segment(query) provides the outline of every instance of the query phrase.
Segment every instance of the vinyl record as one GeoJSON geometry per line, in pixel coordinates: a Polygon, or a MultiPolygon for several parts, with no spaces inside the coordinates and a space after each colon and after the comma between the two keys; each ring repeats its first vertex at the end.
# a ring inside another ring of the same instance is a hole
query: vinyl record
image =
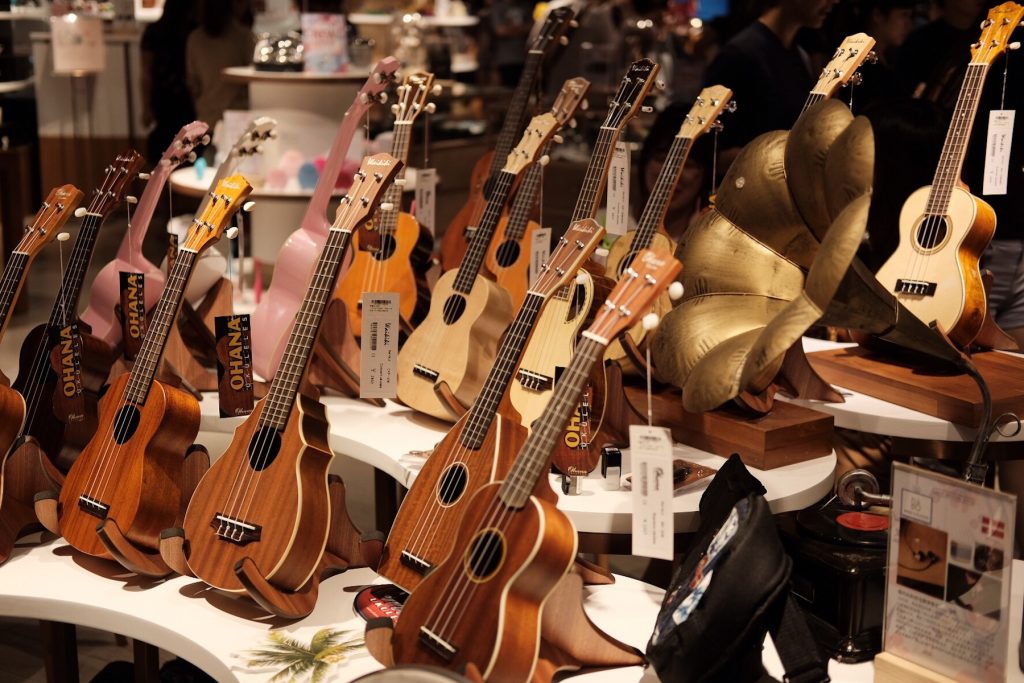
{"type": "Polygon", "coordinates": [[[831,504],[823,508],[804,510],[798,513],[797,518],[800,527],[814,538],[830,543],[863,547],[885,547],[888,538],[889,518],[884,515],[852,510],[836,504],[831,504]]]}

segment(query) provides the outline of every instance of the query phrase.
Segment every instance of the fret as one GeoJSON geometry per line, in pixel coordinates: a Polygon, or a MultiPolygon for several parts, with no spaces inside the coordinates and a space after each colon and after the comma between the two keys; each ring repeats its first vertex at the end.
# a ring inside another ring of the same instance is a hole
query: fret
{"type": "MultiPolygon", "coordinates": [[[[544,167],[538,163],[534,163],[526,172],[517,189],[505,230],[505,236],[510,239],[515,240],[521,239],[525,233],[526,227],[540,187],[544,167]]],[[[540,151],[539,156],[546,155],[550,146],[550,142],[540,151]]]]}
{"type": "Polygon", "coordinates": [[[48,321],[49,326],[69,324],[77,315],[77,310],[82,289],[98,236],[99,230],[106,216],[98,214],[88,214],[81,226],[48,321]]]}
{"type": "MultiPolygon", "coordinates": [[[[375,222],[379,227],[379,232],[383,235],[392,235],[397,227],[398,218],[401,211],[403,190],[399,184],[394,183],[385,192],[382,203],[390,203],[393,208],[389,210],[385,210],[378,208],[375,222]]],[[[411,133],[411,127],[410,122],[396,122],[392,151],[391,155],[405,164],[408,157],[411,133]]],[[[405,167],[403,166],[396,178],[405,178],[405,167]]]]}
{"type": "Polygon", "coordinates": [[[537,483],[548,469],[552,451],[563,428],[577,405],[588,378],[591,368],[603,352],[604,345],[584,337],[577,346],[569,366],[559,379],[549,403],[543,414],[532,425],[530,434],[516,458],[508,475],[499,490],[499,496],[506,505],[520,509],[527,501],[537,483]]]}
{"type": "Polygon", "coordinates": [[[29,260],[28,255],[21,252],[13,251],[4,269],[2,279],[0,279],[0,333],[6,328],[16,295],[23,285],[29,260]]]}
{"type": "Polygon", "coordinates": [[[521,78],[511,100],[510,105],[497,141],[488,176],[493,179],[501,171],[514,144],[521,135],[525,122],[528,102],[536,81],[539,69],[544,57],[543,51],[529,51],[521,78]]]}
{"type": "Polygon", "coordinates": [[[487,250],[490,244],[516,175],[503,170],[500,174],[492,195],[489,199],[482,219],[470,244],[466,255],[460,267],[454,285],[454,289],[463,294],[470,294],[487,250]]]}
{"type": "MultiPolygon", "coordinates": [[[[633,251],[649,247],[654,235],[665,216],[670,199],[679,179],[694,140],[688,137],[675,137],[665,162],[659,174],[653,191],[645,207],[631,245],[633,251]]],[[[628,266],[630,262],[624,262],[623,267],[628,266]]]]}
{"type": "Polygon", "coordinates": [[[612,150],[619,137],[619,129],[603,126],[600,131],[597,140],[572,217],[571,223],[595,216],[601,200],[600,194],[604,188],[607,178],[607,173],[610,162],[612,150]]]}

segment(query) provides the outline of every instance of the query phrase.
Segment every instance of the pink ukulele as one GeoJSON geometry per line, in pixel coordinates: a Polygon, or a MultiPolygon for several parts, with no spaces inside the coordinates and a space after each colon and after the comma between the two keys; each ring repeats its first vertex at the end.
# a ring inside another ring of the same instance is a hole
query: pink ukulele
{"type": "Polygon", "coordinates": [[[148,228],[164,187],[172,171],[184,161],[195,159],[192,155],[194,147],[208,142],[206,123],[195,121],[182,127],[151,173],[136,210],[132,214],[130,228],[125,235],[114,260],[103,266],[93,283],[88,306],[80,318],[91,327],[92,334],[115,347],[121,340],[121,326],[115,315],[115,305],[120,302],[119,271],[140,272],[145,276],[145,305],[148,312],[159,299],[164,287],[165,275],[161,269],[143,257],[142,246],[148,228]]]}
{"type": "Polygon", "coordinates": [[[304,298],[313,267],[326,241],[331,223],[327,211],[337,179],[356,130],[373,104],[384,101],[383,92],[396,77],[400,64],[394,57],[388,57],[378,63],[344,116],[311,199],[299,228],[290,235],[278,253],[271,285],[252,315],[253,363],[254,370],[268,381],[273,378],[283,353],[296,314],[304,298]]]}

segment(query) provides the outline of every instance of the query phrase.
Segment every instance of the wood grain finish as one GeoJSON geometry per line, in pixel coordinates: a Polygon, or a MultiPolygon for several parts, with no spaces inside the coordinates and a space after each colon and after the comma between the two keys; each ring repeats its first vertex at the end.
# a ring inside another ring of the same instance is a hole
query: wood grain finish
{"type": "Polygon", "coordinates": [[[81,496],[88,496],[109,507],[106,516],[114,518],[129,540],[141,547],[158,550],[160,532],[173,525],[179,513],[183,464],[186,451],[197,435],[200,421],[199,404],[192,396],[158,381],[153,381],[146,402],[139,407],[138,428],[123,444],[117,445],[114,438],[114,427],[131,375],[126,373],[113,382],[100,404],[99,419],[100,428],[72,466],[60,495],[60,533],[73,547],[87,554],[110,558],[109,553],[96,534],[99,518],[84,511],[79,505],[81,496]]]}
{"type": "Polygon", "coordinates": [[[482,277],[476,277],[468,295],[460,294],[454,286],[459,270],[454,270],[444,274],[435,286],[427,318],[408,338],[398,357],[398,398],[412,409],[452,422],[452,415],[433,391],[436,381],[445,381],[459,401],[468,406],[475,399],[495,358],[500,338],[512,319],[513,311],[508,293],[494,283],[482,277]],[[446,305],[450,311],[456,300],[465,301],[465,311],[450,324],[445,322],[446,305]],[[437,379],[430,379],[414,372],[415,365],[420,365],[438,373],[437,379]]]}
{"type": "Polygon", "coordinates": [[[467,506],[467,511],[449,558],[426,578],[410,596],[396,625],[392,640],[396,664],[428,664],[457,670],[469,663],[475,664],[489,683],[521,683],[530,679],[536,663],[540,642],[541,613],[545,602],[572,564],[576,553],[576,532],[570,520],[552,505],[532,497],[518,510],[506,508],[497,495],[501,484],[493,483],[477,492],[467,506]],[[481,520],[496,517],[491,513],[501,509],[501,523],[487,528],[499,528],[505,541],[505,550],[498,569],[485,580],[476,582],[467,576],[468,557],[481,520]],[[452,659],[446,661],[422,644],[421,627],[428,628],[458,650],[452,659]]]}
{"type": "Polygon", "coordinates": [[[311,577],[321,558],[328,538],[331,503],[328,493],[328,471],[333,455],[327,442],[328,424],[323,406],[317,401],[300,394],[283,431],[277,456],[268,467],[257,473],[250,464],[249,448],[257,429],[265,401],[260,402],[252,414],[236,430],[230,446],[203,477],[192,498],[183,525],[190,548],[187,562],[195,575],[212,586],[227,591],[241,591],[245,588],[236,575],[236,564],[247,558],[258,567],[262,575],[280,589],[296,591],[311,577]],[[216,514],[224,514],[261,527],[259,540],[242,545],[223,539],[212,525],[216,514]]]}
{"type": "MultiPolygon", "coordinates": [[[[504,215],[500,221],[494,238],[487,252],[484,263],[486,270],[493,274],[497,283],[510,294],[513,308],[518,309],[522,304],[529,288],[530,249],[534,238],[532,234],[542,226],[530,219],[526,224],[522,236],[508,235],[507,230],[510,220],[509,215],[504,215]]],[[[518,192],[523,192],[525,188],[521,187],[518,192]]]]}
{"type": "Polygon", "coordinates": [[[442,237],[440,251],[441,268],[443,272],[457,269],[462,262],[469,247],[470,237],[466,229],[477,224],[487,204],[484,191],[494,160],[495,151],[491,150],[480,157],[474,166],[471,176],[469,195],[466,202],[449,223],[442,237]]]}
{"type": "Polygon", "coordinates": [[[403,501],[387,539],[378,573],[406,591],[414,590],[423,579],[423,574],[402,563],[401,555],[404,550],[435,567],[450,553],[455,539],[451,531],[457,528],[471,495],[485,485],[501,478],[507,473],[526,439],[527,430],[517,422],[499,414],[493,421],[479,449],[471,450],[462,445],[463,433],[471,416],[465,415],[433,450],[403,501]],[[460,493],[445,505],[441,497],[459,489],[446,482],[445,474],[460,468],[465,472],[466,478],[460,493]]]}
{"type": "Polygon", "coordinates": [[[32,439],[25,439],[19,443],[3,457],[0,473],[0,565],[10,557],[15,543],[20,536],[31,531],[38,523],[34,508],[34,497],[37,493],[59,487],[63,481],[62,475],[57,471],[32,439]]]}

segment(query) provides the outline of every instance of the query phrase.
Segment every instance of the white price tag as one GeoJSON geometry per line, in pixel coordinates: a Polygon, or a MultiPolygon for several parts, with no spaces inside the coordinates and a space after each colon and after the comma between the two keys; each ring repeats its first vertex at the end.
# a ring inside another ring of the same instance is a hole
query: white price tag
{"type": "Polygon", "coordinates": [[[416,169],[415,201],[416,205],[415,217],[419,224],[427,228],[431,235],[435,235],[435,217],[437,177],[436,169],[432,168],[416,169]]]}
{"type": "Polygon", "coordinates": [[[669,431],[665,428],[631,424],[629,432],[633,499],[632,534],[632,554],[668,560],[673,560],[674,540],[672,443],[669,431]]]}
{"type": "Polygon", "coordinates": [[[544,265],[548,260],[550,255],[552,231],[551,228],[539,228],[532,233],[530,249],[529,276],[528,280],[531,287],[534,284],[544,265]]]}
{"type": "Polygon", "coordinates": [[[621,235],[627,232],[629,223],[630,162],[630,148],[625,142],[618,142],[615,147],[610,164],[607,186],[607,208],[606,229],[609,234],[621,235]]]}
{"type": "Polygon", "coordinates": [[[362,314],[360,376],[360,398],[396,398],[396,372],[398,352],[399,320],[399,294],[395,292],[364,292],[362,298],[362,314]]]}
{"type": "Polygon", "coordinates": [[[1006,195],[1010,153],[1015,115],[1015,110],[992,110],[990,114],[986,150],[986,156],[983,187],[983,195],[1006,195]]]}

